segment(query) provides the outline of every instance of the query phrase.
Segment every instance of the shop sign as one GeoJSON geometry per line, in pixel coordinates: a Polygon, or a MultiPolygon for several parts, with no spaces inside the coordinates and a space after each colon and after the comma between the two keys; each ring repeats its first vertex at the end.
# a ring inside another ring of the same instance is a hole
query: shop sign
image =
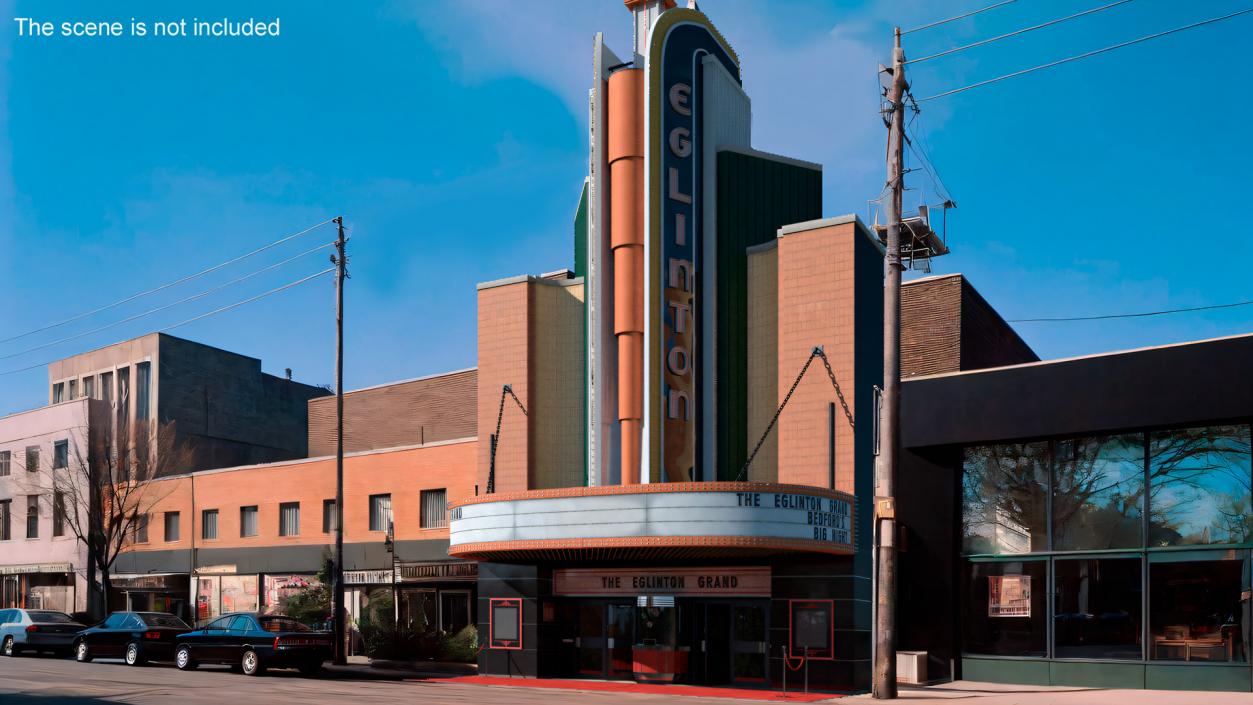
{"type": "Polygon", "coordinates": [[[454,563],[431,563],[402,565],[399,569],[401,578],[405,580],[475,579],[478,573],[476,563],[468,562],[456,562],[454,563]]]}
{"type": "Polygon", "coordinates": [[[144,575],[112,576],[111,581],[111,587],[115,589],[134,590],[158,590],[186,588],[188,577],[184,575],[161,574],[159,575],[144,575]]]}
{"type": "Polygon", "coordinates": [[[207,566],[197,567],[195,572],[199,575],[212,575],[235,574],[237,571],[237,565],[218,565],[216,566],[207,566]]]}
{"type": "Polygon", "coordinates": [[[22,574],[45,573],[67,573],[73,570],[71,563],[56,563],[54,564],[34,564],[18,565],[0,566],[0,574],[22,574]]]}
{"type": "Polygon", "coordinates": [[[572,596],[632,595],[655,595],[688,596],[705,595],[755,597],[768,597],[771,593],[771,572],[769,567],[712,567],[707,568],[621,569],[560,569],[554,571],[554,594],[572,596]]]}
{"type": "Polygon", "coordinates": [[[1002,617],[1031,617],[1031,577],[1027,575],[1003,575],[1001,576],[989,576],[988,616],[993,618],[1002,617]]]}
{"type": "Polygon", "coordinates": [[[344,584],[387,584],[392,582],[393,574],[392,570],[365,570],[361,571],[344,571],[344,584]]]}

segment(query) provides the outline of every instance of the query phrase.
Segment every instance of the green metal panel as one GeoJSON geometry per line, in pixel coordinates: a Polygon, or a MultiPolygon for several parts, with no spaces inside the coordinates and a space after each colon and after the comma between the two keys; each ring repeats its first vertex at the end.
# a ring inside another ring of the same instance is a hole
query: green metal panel
{"type": "Polygon", "coordinates": [[[1143,663],[1081,662],[1054,661],[1050,665],[1050,681],[1052,685],[1079,686],[1130,689],[1143,689],[1145,677],[1143,663]]]}
{"type": "Polygon", "coordinates": [[[586,276],[587,272],[588,246],[588,209],[589,183],[585,180],[583,184],[574,220],[574,273],[576,277],[586,276]]]}
{"type": "Polygon", "coordinates": [[[1050,685],[1050,663],[1044,660],[996,659],[984,659],[965,657],[962,660],[962,679],[967,680],[989,682],[1034,685],[1050,685]]]}
{"type": "Polygon", "coordinates": [[[1250,692],[1253,675],[1248,664],[1230,665],[1206,664],[1149,664],[1146,669],[1145,683],[1148,689],[1175,690],[1192,690],[1250,692]]]}
{"type": "Polygon", "coordinates": [[[717,237],[717,309],[715,322],[717,330],[716,375],[718,391],[715,425],[718,465],[716,474],[705,469],[702,476],[707,479],[734,480],[745,462],[749,436],[758,437],[764,429],[747,429],[747,248],[774,240],[781,225],[821,218],[822,171],[761,156],[721,150],[717,156],[717,232],[704,235],[717,237]]]}
{"type": "MultiPolygon", "coordinates": [[[[589,198],[589,182],[585,179],[582,188],[574,220],[574,273],[576,277],[586,277],[588,268],[589,198]]],[[[588,309],[587,302],[591,295],[590,287],[585,286],[584,291],[585,332],[583,363],[584,416],[583,421],[583,486],[589,486],[588,436],[589,416],[590,411],[586,402],[588,389],[587,384],[589,359],[587,352],[590,348],[591,327],[587,323],[586,317],[588,309]]]]}

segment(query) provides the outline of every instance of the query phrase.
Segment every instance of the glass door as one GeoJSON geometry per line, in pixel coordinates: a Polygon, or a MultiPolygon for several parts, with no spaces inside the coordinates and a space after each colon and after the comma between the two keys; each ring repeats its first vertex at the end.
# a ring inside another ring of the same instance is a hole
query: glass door
{"type": "Polygon", "coordinates": [[[606,647],[607,651],[607,677],[611,679],[629,679],[634,677],[633,647],[634,641],[633,629],[635,618],[635,606],[628,604],[608,604],[607,609],[606,647]]]}
{"type": "Polygon", "coordinates": [[[576,639],[576,646],[578,653],[578,673],[583,676],[601,678],[605,676],[605,604],[600,602],[586,601],[578,605],[578,635],[576,639]]]}
{"type": "Polygon", "coordinates": [[[735,682],[742,683],[765,684],[767,680],[767,670],[768,644],[765,606],[756,604],[732,606],[732,637],[731,641],[732,677],[735,682]]]}

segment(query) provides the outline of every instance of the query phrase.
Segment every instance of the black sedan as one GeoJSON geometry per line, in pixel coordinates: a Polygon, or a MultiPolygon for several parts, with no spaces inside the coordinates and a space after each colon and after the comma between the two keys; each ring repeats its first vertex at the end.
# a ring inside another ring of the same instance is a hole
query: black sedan
{"type": "Polygon", "coordinates": [[[292,618],[275,615],[257,615],[249,613],[235,613],[222,616],[201,629],[183,634],[178,638],[174,661],[180,670],[192,670],[202,663],[230,664],[247,675],[261,675],[270,667],[297,668],[303,675],[314,676],[320,672],[323,662],[332,657],[332,638],[330,633],[314,631],[292,618]]]}
{"type": "Polygon", "coordinates": [[[143,665],[150,660],[171,660],[173,656],[175,637],[190,630],[190,626],[172,614],[153,612],[113,612],[101,623],[77,633],[73,643],[75,657],[80,662],[88,662],[95,658],[123,658],[128,665],[137,666],[143,665]]]}

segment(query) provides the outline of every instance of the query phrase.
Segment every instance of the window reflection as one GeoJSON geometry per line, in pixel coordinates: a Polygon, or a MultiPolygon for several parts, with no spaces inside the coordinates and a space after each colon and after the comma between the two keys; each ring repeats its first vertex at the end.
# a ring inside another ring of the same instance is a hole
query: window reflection
{"type": "Polygon", "coordinates": [[[1250,466],[1250,438],[1248,426],[1219,426],[1153,433],[1150,437],[1150,546],[1239,543],[1251,538],[1251,486],[1253,470],[1250,466]]]}
{"type": "Polygon", "coordinates": [[[1013,554],[1046,550],[1046,513],[1048,466],[1048,443],[1010,444],[968,448],[964,455],[963,490],[963,548],[968,554],[1013,554]]]}
{"type": "Polygon", "coordinates": [[[1104,558],[1100,559],[1057,559],[1054,565],[1055,584],[1054,605],[1055,656],[1059,658],[1090,658],[1141,659],[1141,563],[1139,558],[1104,558]]]}
{"type": "Polygon", "coordinates": [[[1220,551],[1216,552],[1187,552],[1186,560],[1179,560],[1180,556],[1169,556],[1170,562],[1151,562],[1150,567],[1150,606],[1151,660],[1248,662],[1247,646],[1250,642],[1250,610],[1247,556],[1246,551],[1220,551]],[[1216,560],[1201,560],[1199,553],[1216,560]]]}
{"type": "Polygon", "coordinates": [[[990,655],[1042,657],[1046,655],[1046,560],[1002,562],[967,562],[967,607],[964,622],[966,651],[973,654],[990,655]]]}
{"type": "Polygon", "coordinates": [[[1054,550],[1085,550],[1138,547],[1142,545],[1142,511],[1144,496],[1144,458],[1143,433],[1067,440],[1057,443],[1054,477],[1055,494],[1053,508],[1054,550]]]}

